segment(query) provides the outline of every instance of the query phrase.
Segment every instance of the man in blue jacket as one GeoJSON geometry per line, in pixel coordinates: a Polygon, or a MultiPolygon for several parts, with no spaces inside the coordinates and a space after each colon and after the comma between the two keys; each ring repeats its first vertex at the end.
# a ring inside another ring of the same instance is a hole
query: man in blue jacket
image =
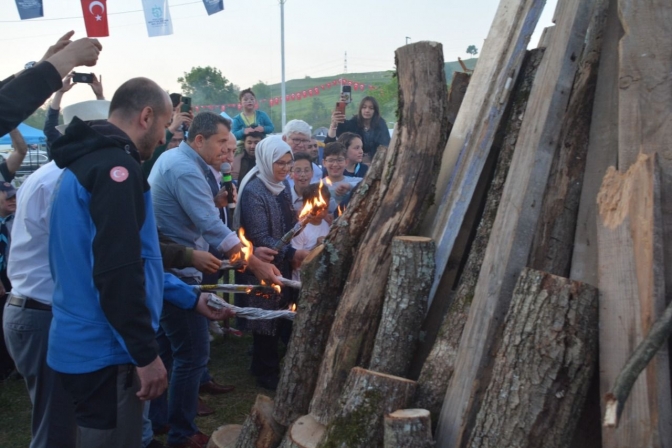
{"type": "Polygon", "coordinates": [[[64,388],[72,397],[76,405],[79,445],[89,447],[122,447],[141,446],[143,401],[150,400],[161,394],[167,386],[167,374],[158,352],[155,335],[164,298],[180,307],[189,309],[201,304],[196,290],[171,276],[164,277],[161,255],[149,188],[140,170],[140,161],[148,159],[157,145],[162,144],[171,115],[171,105],[168,95],[154,82],[145,78],[135,78],[126,82],[117,90],[110,104],[109,119],[86,123],[75,117],[65,131],[65,135],[54,143],[52,151],[56,164],[64,170],[54,193],[50,220],[49,259],[54,281],[53,314],[47,358],[48,365],[58,373],[64,388]]]}

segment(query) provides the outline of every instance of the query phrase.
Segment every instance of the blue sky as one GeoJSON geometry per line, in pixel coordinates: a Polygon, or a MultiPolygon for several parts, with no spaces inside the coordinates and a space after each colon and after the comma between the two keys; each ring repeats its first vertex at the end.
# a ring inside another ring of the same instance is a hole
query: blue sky
{"type": "MultiPolygon", "coordinates": [[[[110,99],[115,89],[127,79],[137,76],[148,76],[169,91],[180,91],[176,79],[192,67],[210,65],[219,68],[228,79],[243,89],[260,80],[269,83],[280,82],[280,8],[277,0],[225,0],[225,11],[208,17],[200,0],[169,0],[174,35],[149,38],[144,24],[141,0],[108,0],[109,37],[100,39],[104,47],[97,67],[79,70],[102,74],[106,96],[110,99]]],[[[428,40],[442,42],[446,61],[469,57],[464,51],[471,43],[481,49],[498,6],[498,0],[441,1],[435,0],[369,0],[359,1],[287,0],[285,4],[285,42],[287,79],[335,75],[343,71],[344,54],[347,50],[348,73],[393,69],[395,49],[405,44],[407,35],[413,42],[428,40]]],[[[39,59],[49,45],[68,30],[76,31],[75,37],[86,37],[80,2],[76,0],[44,0],[45,18],[21,22],[13,0],[0,0],[0,44],[4,48],[0,74],[2,78],[21,69],[26,62],[39,59]]],[[[63,105],[93,98],[89,88],[77,85],[64,97],[63,105]]],[[[550,24],[556,1],[552,0],[546,7],[531,46],[536,46],[541,28],[550,24]]]]}

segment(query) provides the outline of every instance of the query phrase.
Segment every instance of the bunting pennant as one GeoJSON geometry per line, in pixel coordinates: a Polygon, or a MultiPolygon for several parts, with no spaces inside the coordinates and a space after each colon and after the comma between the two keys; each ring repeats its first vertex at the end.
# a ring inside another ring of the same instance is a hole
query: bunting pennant
{"type": "Polygon", "coordinates": [[[153,37],[173,34],[173,28],[167,0],[142,0],[146,24],[149,37],[153,37]]]}
{"type": "Polygon", "coordinates": [[[81,0],[82,11],[86,29],[87,37],[105,37],[109,36],[109,30],[108,25],[106,0],[81,0]]]}
{"type": "Polygon", "coordinates": [[[223,0],[203,0],[204,5],[207,13],[209,15],[211,15],[224,10],[224,5],[223,0]]]}
{"type": "Polygon", "coordinates": [[[30,19],[43,17],[43,7],[42,0],[15,0],[16,5],[20,16],[20,20],[26,20],[30,19]]]}

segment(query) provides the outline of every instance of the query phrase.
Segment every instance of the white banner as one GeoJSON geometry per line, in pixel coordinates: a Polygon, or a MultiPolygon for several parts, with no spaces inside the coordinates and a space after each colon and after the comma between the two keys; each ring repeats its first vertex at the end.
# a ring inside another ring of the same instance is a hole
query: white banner
{"type": "Polygon", "coordinates": [[[142,0],[146,24],[149,37],[151,37],[174,34],[167,0],[142,0]]]}

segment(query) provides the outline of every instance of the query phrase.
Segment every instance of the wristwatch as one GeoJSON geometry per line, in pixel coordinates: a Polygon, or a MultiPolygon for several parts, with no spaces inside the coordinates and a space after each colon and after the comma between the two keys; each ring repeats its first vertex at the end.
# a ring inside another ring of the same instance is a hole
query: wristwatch
{"type": "Polygon", "coordinates": [[[36,61],[31,61],[27,63],[26,63],[24,67],[25,70],[27,70],[34,67],[36,65],[36,61]]]}

